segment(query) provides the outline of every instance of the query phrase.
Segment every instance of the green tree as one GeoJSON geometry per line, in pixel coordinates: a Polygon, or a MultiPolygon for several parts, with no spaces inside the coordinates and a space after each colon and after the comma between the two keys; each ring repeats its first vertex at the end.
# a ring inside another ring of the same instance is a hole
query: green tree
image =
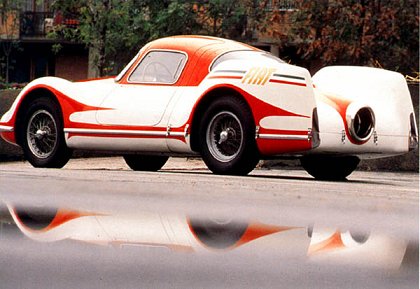
{"type": "Polygon", "coordinates": [[[141,0],[104,0],[100,1],[94,0],[56,0],[53,5],[57,11],[61,12],[64,16],[77,14],[80,22],[77,28],[62,27],[56,31],[54,37],[61,37],[86,44],[90,50],[93,63],[97,69],[98,75],[102,76],[121,68],[121,64],[126,63],[139,48],[150,40],[169,35],[189,33],[195,33],[197,30],[192,3],[188,1],[163,1],[141,0]]]}
{"type": "Polygon", "coordinates": [[[195,34],[199,32],[202,26],[198,23],[196,7],[192,1],[182,0],[176,0],[174,1],[150,1],[147,11],[149,11],[150,22],[149,22],[150,40],[159,38],[163,36],[195,34]]]}
{"type": "Polygon", "coordinates": [[[261,9],[265,4],[266,1],[244,0],[237,1],[225,0],[210,0],[198,6],[198,14],[197,18],[201,25],[201,31],[203,34],[239,40],[251,40],[253,36],[253,30],[256,29],[256,23],[262,19],[265,14],[265,10],[261,9]]]}
{"type": "Polygon", "coordinates": [[[55,0],[53,6],[57,12],[62,14],[64,18],[70,17],[74,17],[78,19],[79,23],[78,27],[68,27],[63,25],[56,30],[54,37],[63,37],[66,39],[86,44],[90,51],[92,62],[99,76],[103,76],[114,70],[115,64],[127,60],[124,56],[132,52],[132,47],[148,38],[146,30],[147,26],[143,11],[135,5],[135,0],[104,0],[100,1],[94,0],[55,0]]]}
{"type": "Polygon", "coordinates": [[[55,31],[54,37],[61,37],[86,44],[91,52],[91,58],[100,76],[120,68],[121,63],[126,63],[131,56],[143,45],[149,41],[165,36],[185,34],[198,34],[211,35],[242,40],[251,38],[252,34],[248,28],[256,26],[256,21],[263,16],[264,9],[258,9],[260,6],[259,1],[251,0],[232,1],[228,0],[193,1],[185,0],[96,0],[55,0],[53,6],[57,12],[61,13],[64,18],[77,16],[80,22],[78,27],[67,27],[63,25],[55,31]]]}

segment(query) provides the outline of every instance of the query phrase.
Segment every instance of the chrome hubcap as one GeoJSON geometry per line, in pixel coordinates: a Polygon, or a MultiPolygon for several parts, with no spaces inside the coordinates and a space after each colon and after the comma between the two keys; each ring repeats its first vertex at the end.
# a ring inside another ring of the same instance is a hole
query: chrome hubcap
{"type": "Polygon", "coordinates": [[[243,142],[243,128],[238,118],[232,112],[223,111],[214,116],[211,120],[207,129],[206,138],[207,145],[212,156],[219,161],[224,162],[228,162],[235,158],[241,150],[243,142]]]}
{"type": "Polygon", "coordinates": [[[42,130],[40,129],[36,131],[35,136],[37,139],[41,139],[47,135],[49,133],[45,130],[42,130]]]}
{"type": "Polygon", "coordinates": [[[39,158],[46,158],[50,156],[55,148],[57,143],[57,126],[55,121],[52,115],[48,111],[44,110],[38,110],[33,114],[28,123],[26,138],[27,138],[27,143],[29,148],[34,155],[39,158]]]}

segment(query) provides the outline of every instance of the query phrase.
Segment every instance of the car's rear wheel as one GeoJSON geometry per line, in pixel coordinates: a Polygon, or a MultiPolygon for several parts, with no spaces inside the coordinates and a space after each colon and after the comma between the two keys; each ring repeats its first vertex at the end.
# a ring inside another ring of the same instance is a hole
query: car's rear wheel
{"type": "Polygon", "coordinates": [[[132,170],[137,171],[157,171],[163,167],[167,161],[169,157],[165,156],[145,155],[123,155],[124,159],[126,163],[132,170]]]}
{"type": "Polygon", "coordinates": [[[258,152],[255,140],[255,127],[252,114],[245,102],[237,98],[231,97],[220,98],[211,103],[208,109],[204,114],[201,124],[199,138],[202,158],[210,170],[217,174],[245,175],[254,169],[259,160],[258,156],[258,152]]]}
{"type": "Polygon", "coordinates": [[[357,167],[360,161],[359,157],[351,156],[338,156],[316,155],[311,155],[300,158],[301,163],[304,169],[311,175],[317,179],[322,180],[330,180],[334,181],[341,180],[345,180],[357,167]]]}
{"type": "Polygon", "coordinates": [[[25,157],[34,167],[57,168],[61,168],[67,163],[71,156],[72,152],[66,145],[64,137],[62,116],[58,104],[54,101],[48,98],[39,98],[30,103],[24,117],[20,132],[20,141],[25,157]]]}

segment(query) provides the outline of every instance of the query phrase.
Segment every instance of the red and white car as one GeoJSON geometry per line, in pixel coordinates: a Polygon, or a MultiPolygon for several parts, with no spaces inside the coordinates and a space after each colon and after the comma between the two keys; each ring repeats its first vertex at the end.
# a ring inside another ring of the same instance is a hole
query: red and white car
{"type": "Polygon", "coordinates": [[[145,45],[117,77],[81,82],[72,82],[54,77],[40,78],[26,85],[10,109],[0,120],[0,132],[4,139],[22,147],[27,160],[35,167],[63,167],[70,158],[72,150],[97,150],[119,152],[123,155],[129,167],[135,170],[159,170],[170,156],[200,155],[211,171],[220,174],[248,174],[260,159],[285,156],[301,157],[304,168],[317,178],[342,179],[353,171],[362,156],[374,157],[404,153],[416,146],[417,132],[411,99],[403,77],[397,73],[369,68],[333,67],[322,70],[312,79],[307,70],[286,63],[270,54],[244,44],[224,39],[200,36],[177,36],[157,40],[145,45]]]}

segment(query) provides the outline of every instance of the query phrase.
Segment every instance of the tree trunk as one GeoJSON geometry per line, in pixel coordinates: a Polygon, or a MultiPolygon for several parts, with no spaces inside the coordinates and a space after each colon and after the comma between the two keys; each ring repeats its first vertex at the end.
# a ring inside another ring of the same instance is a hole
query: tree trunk
{"type": "Polygon", "coordinates": [[[99,77],[100,74],[98,69],[97,60],[98,54],[97,49],[93,48],[95,47],[90,47],[89,50],[89,61],[88,74],[88,78],[95,78],[99,77]]]}

